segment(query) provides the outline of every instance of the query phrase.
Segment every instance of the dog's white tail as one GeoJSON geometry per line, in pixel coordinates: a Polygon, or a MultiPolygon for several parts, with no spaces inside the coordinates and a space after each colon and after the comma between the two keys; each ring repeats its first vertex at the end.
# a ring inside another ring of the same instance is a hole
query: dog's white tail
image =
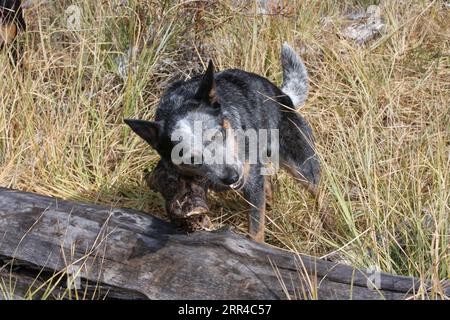
{"type": "Polygon", "coordinates": [[[285,42],[282,47],[281,55],[281,59],[283,72],[283,83],[281,88],[284,93],[290,97],[292,101],[295,108],[298,108],[304,104],[306,100],[308,93],[308,76],[306,68],[302,60],[298,54],[285,42]]]}

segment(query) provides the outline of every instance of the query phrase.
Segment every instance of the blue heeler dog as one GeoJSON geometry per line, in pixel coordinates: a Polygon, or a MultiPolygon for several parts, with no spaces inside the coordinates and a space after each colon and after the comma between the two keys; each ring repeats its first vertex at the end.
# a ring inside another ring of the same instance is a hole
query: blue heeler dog
{"type": "Polygon", "coordinates": [[[237,69],[231,69],[215,73],[211,60],[205,73],[186,81],[179,81],[170,85],[162,97],[156,113],[155,121],[134,120],[128,119],[124,120],[132,130],[158,151],[163,161],[170,162],[181,175],[200,176],[207,180],[209,188],[216,191],[231,190],[241,190],[250,207],[248,232],[252,238],[260,242],[264,241],[265,198],[267,158],[279,160],[279,164],[304,185],[314,194],[320,177],[320,168],[319,161],[314,149],[312,130],[296,109],[305,102],[308,90],[307,71],[300,57],[285,43],[282,48],[281,56],[283,73],[283,82],[281,89],[264,77],[237,69]],[[256,142],[249,138],[248,131],[257,132],[276,132],[276,136],[265,134],[270,142],[260,140],[263,135],[254,135],[256,142]],[[225,154],[230,161],[208,161],[212,154],[225,154]],[[253,155],[250,150],[255,142],[259,151],[256,160],[250,161],[253,155]],[[207,131],[214,134],[202,135],[198,143],[197,134],[200,127],[200,135],[207,131]],[[238,144],[239,135],[245,135],[244,143],[238,144]],[[215,150],[211,153],[211,144],[215,150]]]}

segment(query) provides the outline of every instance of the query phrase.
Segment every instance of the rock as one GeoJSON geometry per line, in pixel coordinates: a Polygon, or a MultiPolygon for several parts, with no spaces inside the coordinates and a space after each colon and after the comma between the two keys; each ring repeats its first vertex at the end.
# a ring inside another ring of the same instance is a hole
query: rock
{"type": "Polygon", "coordinates": [[[344,32],[345,37],[349,38],[355,41],[358,45],[362,45],[366,43],[380,35],[385,25],[381,20],[373,21],[368,23],[352,25],[346,28],[344,32]]]}
{"type": "Polygon", "coordinates": [[[354,41],[359,45],[363,45],[372,40],[381,34],[385,27],[385,24],[381,12],[381,7],[374,5],[370,5],[365,12],[360,11],[352,13],[346,16],[346,18],[353,21],[358,19],[359,21],[348,26],[344,28],[343,32],[343,36],[354,41]]]}

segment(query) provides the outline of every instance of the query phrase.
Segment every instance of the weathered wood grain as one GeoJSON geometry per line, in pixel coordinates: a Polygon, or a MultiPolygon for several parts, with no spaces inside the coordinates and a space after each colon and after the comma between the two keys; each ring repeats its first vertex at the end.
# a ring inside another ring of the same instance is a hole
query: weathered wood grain
{"type": "MultiPolygon", "coordinates": [[[[86,296],[98,298],[163,299],[275,299],[317,297],[321,299],[403,299],[414,293],[420,284],[413,278],[381,274],[379,291],[367,287],[368,274],[351,267],[296,254],[254,242],[229,230],[211,232],[201,231],[189,234],[179,232],[170,224],[150,215],[127,209],[112,208],[98,205],[77,203],[29,193],[0,188],[0,284],[18,288],[10,295],[17,297],[26,295],[30,285],[35,290],[34,298],[41,297],[51,278],[55,291],[47,297],[68,297],[64,272],[80,270],[78,286],[86,296]]],[[[0,297],[7,298],[1,289],[0,297]]]]}

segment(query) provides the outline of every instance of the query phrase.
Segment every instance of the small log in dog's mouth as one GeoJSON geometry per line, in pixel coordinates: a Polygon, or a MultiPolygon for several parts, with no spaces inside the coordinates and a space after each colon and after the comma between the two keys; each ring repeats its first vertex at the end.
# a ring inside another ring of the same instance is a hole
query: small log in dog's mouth
{"type": "Polygon", "coordinates": [[[193,177],[181,176],[170,164],[160,161],[153,171],[145,173],[144,178],[150,189],[161,194],[165,201],[165,209],[168,217],[173,224],[184,231],[191,232],[202,230],[210,231],[213,229],[211,221],[208,215],[210,211],[207,202],[207,187],[203,180],[193,177]]]}

